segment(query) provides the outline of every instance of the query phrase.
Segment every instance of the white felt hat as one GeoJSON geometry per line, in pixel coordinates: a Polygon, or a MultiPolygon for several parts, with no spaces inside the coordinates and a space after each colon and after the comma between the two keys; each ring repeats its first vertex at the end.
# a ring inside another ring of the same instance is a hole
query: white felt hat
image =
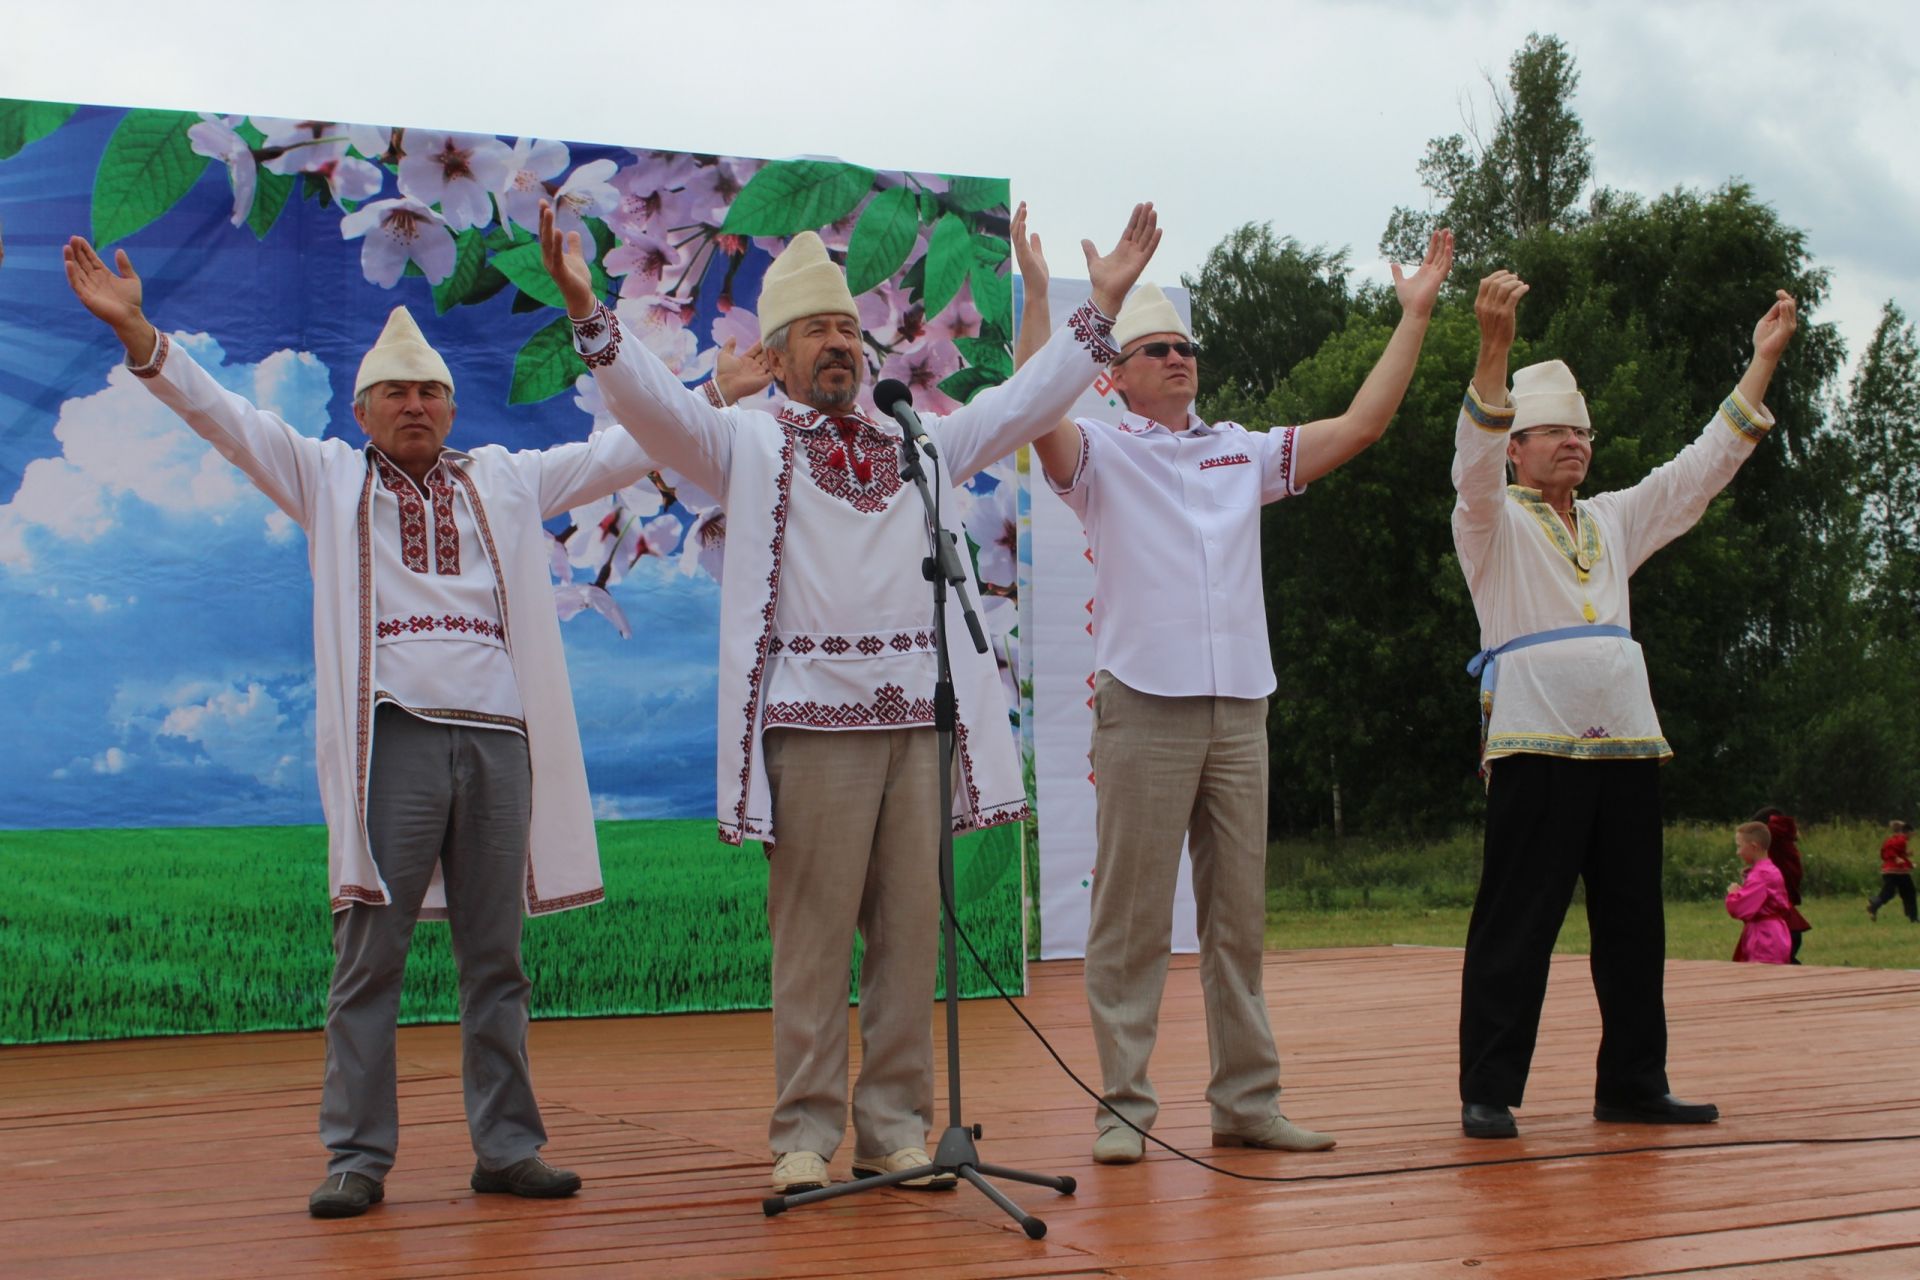
{"type": "Polygon", "coordinates": [[[453,378],[444,360],[428,342],[406,308],[398,305],[393,309],[376,343],[363,358],[356,376],[354,391],[356,396],[369,387],[384,381],[419,382],[439,382],[446,386],[451,396],[453,388],[453,378]]]}
{"type": "Polygon", "coordinates": [[[844,314],[858,319],[859,313],[842,271],[831,261],[820,237],[814,231],[804,231],[795,236],[768,268],[763,279],[757,305],[761,334],[770,335],[796,319],[821,314],[844,314]]]}
{"type": "Polygon", "coordinates": [[[1585,400],[1578,389],[1573,373],[1563,361],[1553,360],[1518,369],[1513,375],[1511,394],[1516,413],[1510,431],[1517,432],[1530,427],[1555,425],[1590,427],[1590,421],[1585,400]]]}
{"type": "Polygon", "coordinates": [[[1154,283],[1143,281],[1125,301],[1114,324],[1112,338],[1115,345],[1123,349],[1131,342],[1146,335],[1162,333],[1177,333],[1192,342],[1191,333],[1162,289],[1154,283]]]}

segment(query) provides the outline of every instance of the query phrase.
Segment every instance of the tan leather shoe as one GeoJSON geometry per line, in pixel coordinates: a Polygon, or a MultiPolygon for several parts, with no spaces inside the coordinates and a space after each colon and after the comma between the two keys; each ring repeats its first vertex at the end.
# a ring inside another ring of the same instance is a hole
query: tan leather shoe
{"type": "Polygon", "coordinates": [[[1213,1145],[1229,1147],[1240,1146],[1298,1152],[1329,1150],[1336,1145],[1336,1139],[1330,1135],[1305,1129],[1294,1124],[1284,1116],[1276,1113],[1261,1126],[1247,1133],[1226,1133],[1215,1131],[1212,1135],[1213,1145]]]}
{"type": "Polygon", "coordinates": [[[784,1195],[822,1189],[830,1182],[826,1161],[817,1153],[810,1151],[796,1151],[779,1155],[774,1165],[771,1182],[774,1193],[784,1195]]]}
{"type": "Polygon", "coordinates": [[[1094,1162],[1104,1164],[1129,1164],[1141,1161],[1144,1154],[1144,1141],[1141,1135],[1134,1130],[1123,1125],[1117,1125],[1101,1131],[1093,1144],[1092,1153],[1094,1162]]]}
{"type": "MultiPolygon", "coordinates": [[[[879,1161],[875,1161],[856,1157],[851,1170],[856,1178],[870,1177],[922,1167],[934,1163],[924,1148],[909,1147],[897,1150],[879,1161]]],[[[956,1186],[957,1176],[950,1172],[943,1172],[901,1182],[894,1185],[917,1190],[946,1190],[956,1186]]]]}

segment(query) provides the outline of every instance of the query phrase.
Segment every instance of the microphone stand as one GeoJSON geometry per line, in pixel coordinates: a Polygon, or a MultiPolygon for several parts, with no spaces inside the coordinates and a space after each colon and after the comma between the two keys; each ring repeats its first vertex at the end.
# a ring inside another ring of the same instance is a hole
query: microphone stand
{"type": "Polygon", "coordinates": [[[1069,1196],[1077,1189],[1075,1178],[1034,1173],[981,1162],[974,1143],[983,1130],[962,1121],[956,933],[958,927],[954,883],[952,812],[952,777],[957,710],[945,624],[948,585],[956,592],[976,651],[987,652],[986,638],[967,589],[967,567],[954,538],[940,524],[939,506],[910,433],[902,431],[902,478],[914,481],[926,508],[930,554],[923,560],[923,574],[933,586],[937,678],[934,703],[939,760],[939,875],[942,898],[946,986],[945,997],[949,1121],[929,1164],[790,1195],[768,1197],[761,1202],[764,1214],[770,1218],[792,1207],[880,1189],[929,1176],[950,1175],[969,1183],[1020,1224],[1028,1238],[1039,1240],[1047,1233],[1046,1223],[1024,1211],[982,1175],[1051,1188],[1069,1196]]]}

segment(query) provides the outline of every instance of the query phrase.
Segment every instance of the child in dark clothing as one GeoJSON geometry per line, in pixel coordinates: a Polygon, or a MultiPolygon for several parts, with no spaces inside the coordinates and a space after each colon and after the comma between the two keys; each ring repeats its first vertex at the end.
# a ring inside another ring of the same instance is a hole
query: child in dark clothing
{"type": "Polygon", "coordinates": [[[1881,847],[1882,887],[1877,895],[1868,900],[1867,908],[1871,918],[1877,919],[1877,911],[1899,894],[1909,923],[1920,923],[1920,912],[1916,912],[1916,893],[1912,877],[1913,865],[1908,849],[1909,823],[1894,820],[1891,824],[1891,834],[1881,847]]]}

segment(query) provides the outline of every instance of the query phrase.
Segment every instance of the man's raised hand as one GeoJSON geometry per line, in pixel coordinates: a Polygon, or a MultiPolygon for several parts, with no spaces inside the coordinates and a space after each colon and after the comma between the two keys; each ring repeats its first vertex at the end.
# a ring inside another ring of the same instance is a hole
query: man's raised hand
{"type": "Polygon", "coordinates": [[[1162,237],[1151,201],[1134,206],[1128,224],[1114,249],[1102,257],[1091,240],[1082,240],[1094,304],[1107,316],[1114,317],[1156,250],[1162,237]]]}
{"type": "Polygon", "coordinates": [[[731,406],[747,396],[757,395],[773,382],[773,373],[761,343],[756,343],[744,353],[737,353],[737,339],[729,338],[717,356],[714,381],[725,403],[731,406]]]}
{"type": "Polygon", "coordinates": [[[158,335],[142,312],[143,285],[124,250],[116,250],[115,257],[118,272],[107,266],[87,240],[74,235],[63,249],[63,264],[70,287],[86,309],[110,327],[125,345],[131,358],[144,362],[151,354],[158,335]]]}
{"type": "Polygon", "coordinates": [[[1392,263],[1390,268],[1395,290],[1405,314],[1423,318],[1431,315],[1439,291],[1449,274],[1453,259],[1454,243],[1452,230],[1443,228],[1432,233],[1426,254],[1418,269],[1410,276],[1403,276],[1400,264],[1392,263]]]}
{"type": "Polygon", "coordinates": [[[576,232],[561,233],[556,227],[551,202],[542,201],[539,218],[539,232],[543,265],[562,293],[570,319],[583,320],[592,314],[598,302],[593,289],[592,276],[581,249],[580,233],[576,232]]]}
{"type": "Polygon", "coordinates": [[[1781,359],[1797,328],[1797,303],[1786,290],[1777,290],[1775,303],[1756,325],[1753,337],[1755,358],[1775,363],[1781,359]]]}
{"type": "Polygon", "coordinates": [[[1498,350],[1504,353],[1513,343],[1516,331],[1515,318],[1519,302],[1531,288],[1512,271],[1500,270],[1484,278],[1480,283],[1474,306],[1481,333],[1482,350],[1498,350]]]}
{"type": "Polygon", "coordinates": [[[1029,235],[1027,231],[1027,206],[1023,200],[1018,206],[1012,221],[1010,236],[1017,266],[1023,279],[1023,288],[1029,295],[1037,291],[1044,294],[1049,284],[1049,269],[1043,254],[1040,238],[1037,234],[1029,235]]]}

